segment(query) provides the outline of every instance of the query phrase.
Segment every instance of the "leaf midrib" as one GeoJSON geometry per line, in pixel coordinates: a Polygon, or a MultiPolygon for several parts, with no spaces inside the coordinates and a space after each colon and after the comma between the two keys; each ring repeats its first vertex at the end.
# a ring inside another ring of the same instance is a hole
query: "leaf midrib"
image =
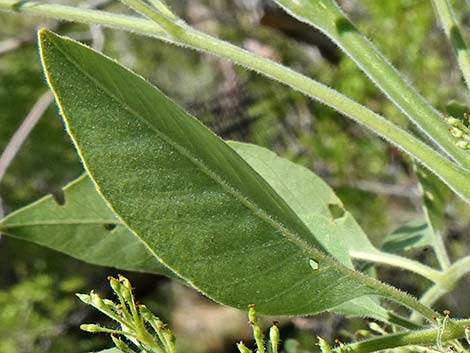
{"type": "Polygon", "coordinates": [[[61,225],[73,226],[74,225],[82,225],[87,224],[92,225],[94,224],[99,225],[114,224],[118,226],[123,226],[123,224],[116,219],[108,220],[110,221],[104,220],[91,219],[79,220],[71,219],[69,220],[65,219],[58,221],[40,221],[36,222],[16,223],[10,223],[12,224],[4,223],[0,223],[0,230],[4,230],[14,228],[29,227],[38,226],[61,225]]]}
{"type": "MultiPolygon", "coordinates": [[[[215,181],[223,190],[232,196],[255,214],[259,218],[270,225],[281,233],[286,239],[300,248],[314,256],[319,256],[322,258],[328,257],[319,251],[282,224],[277,222],[268,215],[264,210],[248,199],[242,194],[229,185],[216,173],[193,157],[187,149],[171,139],[149,123],[129,106],[123,102],[86,71],[63,50],[52,41],[54,40],[48,40],[77,70],[84,75],[120,106],[144,123],[148,127],[165,142],[176,150],[209,177],[215,181]]],[[[145,84],[149,85],[151,89],[156,89],[148,83],[148,82],[126,68],[121,66],[123,69],[143,80],[145,84]]],[[[61,106],[60,97],[56,93],[57,103],[61,106]]],[[[298,221],[305,227],[307,226],[299,219],[298,221]]],[[[99,53],[101,55],[112,61],[103,54],[99,53]]],[[[89,176],[93,175],[89,169],[89,176]]],[[[339,265],[333,266],[338,269],[339,265]]],[[[196,123],[201,123],[195,119],[196,123]]],[[[87,165],[86,160],[83,164],[87,165]]],[[[80,42],[79,45],[84,46],[80,42]]],[[[142,241],[146,242],[143,238],[142,241]]]]}

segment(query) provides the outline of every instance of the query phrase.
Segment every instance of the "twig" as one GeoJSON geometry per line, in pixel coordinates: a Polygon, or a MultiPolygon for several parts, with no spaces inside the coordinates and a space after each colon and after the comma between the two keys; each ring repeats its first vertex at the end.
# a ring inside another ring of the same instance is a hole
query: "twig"
{"type": "Polygon", "coordinates": [[[29,135],[30,133],[53,100],[53,96],[51,92],[47,92],[40,97],[17,130],[12,137],[0,157],[0,181],[2,180],[6,172],[12,161],[29,135]]]}
{"type": "MultiPolygon", "coordinates": [[[[15,38],[10,38],[0,42],[0,57],[1,57],[25,46],[33,44],[36,42],[36,35],[35,34],[31,35],[27,35],[19,36],[15,38]]],[[[111,0],[95,0],[83,4],[80,8],[91,9],[103,9],[113,2],[111,0]]],[[[60,31],[60,28],[66,24],[63,23],[59,23],[52,26],[48,26],[51,30],[56,31],[60,31]]]]}

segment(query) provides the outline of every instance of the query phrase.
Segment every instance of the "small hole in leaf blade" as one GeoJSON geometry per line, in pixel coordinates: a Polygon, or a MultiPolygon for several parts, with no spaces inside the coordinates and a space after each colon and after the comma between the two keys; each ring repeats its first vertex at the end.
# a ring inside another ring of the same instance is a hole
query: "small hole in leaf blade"
{"type": "Polygon", "coordinates": [[[310,267],[315,271],[319,269],[319,262],[316,261],[312,259],[310,259],[309,262],[310,267]]]}
{"type": "Polygon", "coordinates": [[[337,204],[328,204],[328,208],[332,217],[335,219],[336,219],[340,218],[344,216],[345,212],[344,208],[337,204]]]}
{"type": "Polygon", "coordinates": [[[104,228],[109,231],[110,231],[114,230],[117,226],[117,224],[109,223],[108,224],[104,224],[104,228]]]}

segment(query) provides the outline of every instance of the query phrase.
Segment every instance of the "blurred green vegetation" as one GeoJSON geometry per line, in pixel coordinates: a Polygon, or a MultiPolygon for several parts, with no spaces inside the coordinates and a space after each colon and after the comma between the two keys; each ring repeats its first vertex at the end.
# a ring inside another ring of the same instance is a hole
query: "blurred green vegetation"
{"type": "MultiPolygon", "coordinates": [[[[120,31],[104,29],[105,43],[103,51],[148,79],[227,139],[237,139],[260,144],[312,169],[334,187],[345,204],[376,243],[388,232],[418,215],[419,205],[414,176],[408,160],[397,150],[365,129],[335,112],[285,87],[213,57],[120,31]]],[[[105,348],[107,344],[102,337],[80,334],[77,320],[89,315],[71,293],[102,287],[111,270],[93,267],[33,245],[3,237],[0,242],[0,352],[80,352],[105,348]]],[[[279,30],[259,25],[266,2],[216,0],[171,1],[176,11],[199,28],[280,61],[333,87],[400,124],[406,124],[404,117],[359,70],[351,60],[337,52],[338,60],[325,59],[316,45],[291,37],[279,30]]],[[[429,0],[407,0],[385,1],[369,0],[345,1],[344,5],[353,20],[411,82],[441,111],[450,99],[469,102],[450,49],[436,23],[429,0]]],[[[31,135],[1,181],[0,192],[7,213],[53,191],[80,174],[81,166],[57,116],[55,107],[51,106],[31,135]]],[[[0,152],[4,149],[12,135],[35,102],[46,90],[34,43],[34,31],[37,26],[58,26],[53,21],[0,13],[0,41],[15,38],[29,38],[17,50],[0,54],[0,152]]],[[[171,325],[172,312],[179,312],[177,300],[189,295],[187,289],[174,289],[157,277],[128,274],[140,292],[143,301],[151,302],[171,325]]],[[[468,209],[456,199],[449,208],[446,227],[452,241],[449,247],[455,257],[469,252],[469,242],[461,237],[469,230],[468,209]]],[[[312,349],[311,333],[302,329],[302,324],[284,329],[297,337],[297,341],[285,341],[289,353],[312,349]]],[[[82,25],[60,25],[59,32],[90,42],[89,28],[82,25]]],[[[236,335],[243,335],[242,330],[228,335],[232,341],[215,346],[204,343],[204,336],[197,343],[200,351],[231,351],[236,335]]],[[[469,8],[461,1],[454,1],[460,15],[468,33],[469,8]]],[[[339,324],[329,320],[322,336],[337,337],[339,324]]],[[[412,292],[425,287],[425,283],[405,283],[395,283],[412,292]]],[[[195,346],[180,336],[184,353],[195,346]]],[[[126,10],[111,2],[106,9],[120,12],[126,10]]],[[[460,297],[452,297],[448,305],[458,305],[460,297]]],[[[424,261],[430,255],[417,253],[424,261]]],[[[396,281],[392,272],[384,276],[396,281]]],[[[197,339],[188,334],[186,339],[197,339]]]]}

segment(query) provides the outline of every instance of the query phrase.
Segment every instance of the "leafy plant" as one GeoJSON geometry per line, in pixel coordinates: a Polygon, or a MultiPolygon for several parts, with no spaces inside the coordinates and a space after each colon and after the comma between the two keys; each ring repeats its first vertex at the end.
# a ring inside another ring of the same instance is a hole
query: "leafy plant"
{"type": "MultiPolygon", "coordinates": [[[[148,20],[101,11],[25,1],[0,0],[0,9],[108,26],[144,34],[175,44],[218,55],[280,82],[335,109],[370,129],[414,158],[420,165],[417,169],[422,191],[425,220],[418,236],[414,226],[390,237],[381,250],[375,247],[329,187],[311,172],[257,146],[223,141],[148,82],[111,59],[79,43],[45,30],[39,31],[39,48],[44,71],[70,135],[87,173],[64,188],[64,200],[58,203],[50,196],[8,215],[0,223],[1,233],[41,244],[91,263],[125,269],[165,274],[186,282],[217,302],[243,309],[253,302],[260,313],[274,315],[306,315],[329,311],[352,316],[367,316],[393,325],[400,331],[345,346],[339,344],[338,351],[367,352],[412,345],[435,345],[437,350],[461,346],[450,341],[464,337],[470,320],[457,320],[434,311],[431,304],[454,288],[461,277],[468,273],[470,256],[451,263],[440,233],[440,229],[449,188],[466,202],[470,200],[469,166],[470,131],[467,114],[445,117],[430,105],[356,28],[333,0],[276,0],[278,4],[298,19],[319,29],[339,46],[420,131],[399,126],[340,93],[287,67],[196,30],[181,19],[162,1],[121,0],[148,20]],[[419,274],[434,284],[419,300],[382,282],[354,265],[359,261],[393,266],[419,274]],[[434,268],[404,256],[404,250],[424,244],[434,248],[440,268],[434,268]],[[378,297],[411,309],[412,315],[406,318],[389,308],[378,297]]],[[[433,0],[434,7],[455,50],[465,81],[469,82],[470,56],[448,1],[433,0]]],[[[121,325],[121,333],[126,333],[127,327],[140,327],[145,347],[152,344],[143,322],[153,323],[136,310],[128,282],[123,277],[121,281],[111,280],[121,302],[121,316],[115,318],[121,325]]],[[[93,295],[81,298],[110,315],[115,315],[120,309],[93,295]]],[[[114,340],[120,350],[131,351],[123,342],[114,340]]],[[[259,351],[263,345],[261,336],[255,332],[259,351]]],[[[325,342],[321,342],[324,352],[331,350],[325,342]]],[[[98,330],[97,326],[85,326],[89,329],[98,330]]],[[[256,320],[250,320],[258,331],[256,320]]]]}

